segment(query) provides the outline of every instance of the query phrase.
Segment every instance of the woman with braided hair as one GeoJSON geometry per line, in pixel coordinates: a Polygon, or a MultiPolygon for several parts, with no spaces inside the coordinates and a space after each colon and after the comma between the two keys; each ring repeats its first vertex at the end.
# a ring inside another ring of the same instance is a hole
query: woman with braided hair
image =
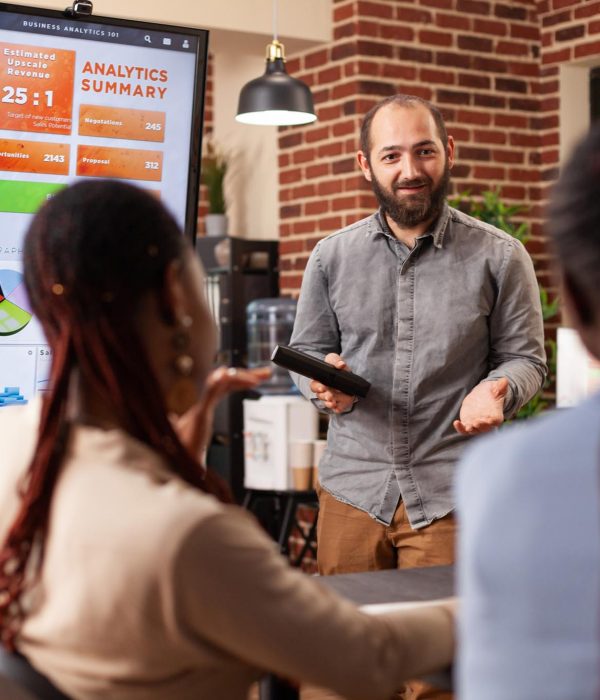
{"type": "Polygon", "coordinates": [[[45,204],[33,221],[25,241],[25,280],[32,307],[44,330],[53,355],[50,389],[40,402],[4,411],[0,419],[0,443],[3,447],[0,475],[0,636],[5,647],[22,653],[69,696],[82,700],[242,699],[261,672],[270,671],[325,686],[351,699],[385,700],[405,678],[446,665],[452,656],[452,603],[441,603],[377,617],[366,616],[287,565],[251,517],[231,504],[227,487],[203,465],[201,456],[210,434],[214,406],[227,392],[254,387],[268,376],[268,370],[210,370],[216,350],[216,332],[203,295],[203,278],[199,262],[169,213],[155,197],[132,186],[110,181],[84,181],[69,187],[45,204]]]}

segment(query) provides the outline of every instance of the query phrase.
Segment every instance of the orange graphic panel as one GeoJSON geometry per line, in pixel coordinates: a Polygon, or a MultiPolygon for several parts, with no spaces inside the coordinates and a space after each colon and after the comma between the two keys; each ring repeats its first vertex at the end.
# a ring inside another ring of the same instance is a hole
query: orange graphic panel
{"type": "Polygon", "coordinates": [[[79,135],[160,142],[164,141],[166,117],[166,112],[108,107],[95,105],[81,105],[79,119],[79,135]]]}
{"type": "Polygon", "coordinates": [[[163,155],[162,151],[129,149],[93,146],[79,146],[77,158],[77,175],[87,177],[99,177],[132,179],[152,181],[160,181],[162,177],[163,155]]]}
{"type": "Polygon", "coordinates": [[[5,171],[63,175],[68,175],[70,148],[67,144],[0,139],[0,170],[5,171]]]}
{"type": "Polygon", "coordinates": [[[72,111],[75,55],[73,51],[0,42],[0,129],[70,135],[72,127],[72,111]]]}

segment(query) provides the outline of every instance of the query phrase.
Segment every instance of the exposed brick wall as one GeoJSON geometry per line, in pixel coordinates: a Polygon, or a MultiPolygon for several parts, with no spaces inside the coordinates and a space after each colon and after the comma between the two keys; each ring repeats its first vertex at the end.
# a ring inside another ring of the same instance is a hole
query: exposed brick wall
{"type": "MultiPolygon", "coordinates": [[[[209,137],[212,133],[214,121],[213,109],[214,89],[214,58],[209,54],[207,65],[207,72],[204,111],[203,138],[209,137]]],[[[197,235],[201,236],[205,235],[204,217],[208,212],[208,206],[205,186],[201,184],[198,207],[197,230],[197,235]]]]}
{"type": "MultiPolygon", "coordinates": [[[[587,0],[539,0],[537,6],[541,34],[540,105],[539,123],[540,149],[540,174],[542,185],[542,199],[547,200],[550,187],[558,173],[560,138],[559,97],[559,65],[597,58],[597,65],[600,65],[600,2],[587,0]]],[[[573,109],[588,109],[587,104],[573,105],[573,109]]],[[[541,279],[545,282],[547,278],[547,273],[542,272],[541,279]]]]}
{"type": "MultiPolygon", "coordinates": [[[[379,98],[398,92],[414,93],[438,104],[458,145],[457,163],[453,171],[453,192],[477,192],[498,186],[505,201],[527,206],[532,235],[528,245],[541,283],[554,292],[542,227],[543,208],[558,171],[560,139],[559,106],[559,65],[597,57],[600,66],[600,0],[334,0],[334,42],[296,57],[288,63],[289,72],[306,81],[313,91],[319,119],[313,126],[282,129],[279,141],[281,266],[281,293],[297,295],[307,259],[315,243],[327,234],[370,213],[376,204],[354,161],[361,117],[379,98]]],[[[312,571],[315,563],[307,559],[305,567],[312,571]]],[[[290,544],[297,549],[300,543],[292,536],[290,544]]],[[[556,323],[546,326],[552,336],[556,323]]],[[[310,512],[305,514],[306,525],[311,522],[310,512]]]]}
{"type": "Polygon", "coordinates": [[[457,145],[457,163],[453,171],[453,192],[469,191],[473,194],[498,186],[505,201],[530,205],[528,216],[534,228],[531,249],[534,256],[545,256],[540,231],[541,212],[539,205],[544,195],[541,167],[541,139],[548,129],[540,116],[540,28],[535,0],[364,0],[337,0],[334,4],[334,42],[289,60],[288,71],[306,81],[313,89],[319,120],[313,125],[282,130],[279,141],[282,293],[297,294],[309,251],[322,236],[373,211],[375,201],[356,164],[357,136],[362,115],[380,98],[400,91],[415,94],[434,101],[441,109],[457,145]]]}

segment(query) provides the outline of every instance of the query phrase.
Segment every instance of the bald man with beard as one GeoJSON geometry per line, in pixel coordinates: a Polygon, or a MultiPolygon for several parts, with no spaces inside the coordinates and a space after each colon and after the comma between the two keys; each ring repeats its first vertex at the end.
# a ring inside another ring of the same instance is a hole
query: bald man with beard
{"type": "MultiPolygon", "coordinates": [[[[369,396],[361,400],[299,375],[292,375],[302,394],[330,416],[327,448],[319,466],[318,566],[321,574],[451,564],[454,560],[453,481],[456,461],[473,436],[492,430],[511,417],[541,388],[546,372],[542,316],[538,287],[531,259],[521,243],[506,233],[450,207],[446,201],[456,148],[437,107],[415,96],[396,95],[380,102],[364,117],[357,162],[380,204],[377,212],[321,240],[313,250],[304,275],[291,346],[370,380],[369,396]]],[[[422,687],[405,696],[412,698],[445,697],[422,687]]]]}

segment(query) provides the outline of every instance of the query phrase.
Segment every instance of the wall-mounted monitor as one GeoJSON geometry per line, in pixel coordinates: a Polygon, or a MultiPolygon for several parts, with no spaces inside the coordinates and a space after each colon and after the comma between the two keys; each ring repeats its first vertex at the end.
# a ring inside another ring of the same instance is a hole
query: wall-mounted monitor
{"type": "Polygon", "coordinates": [[[70,183],[85,178],[118,178],[151,191],[165,203],[188,236],[193,237],[196,230],[200,158],[208,36],[207,30],[162,25],[97,16],[75,17],[57,11],[0,3],[0,410],[23,403],[47,388],[51,357],[40,326],[32,314],[23,286],[22,269],[23,239],[31,219],[42,203],[70,183]]]}

